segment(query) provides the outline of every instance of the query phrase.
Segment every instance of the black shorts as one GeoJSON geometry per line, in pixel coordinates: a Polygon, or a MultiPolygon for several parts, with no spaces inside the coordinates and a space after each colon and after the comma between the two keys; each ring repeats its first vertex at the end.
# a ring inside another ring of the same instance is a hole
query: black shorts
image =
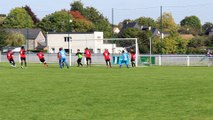
{"type": "Polygon", "coordinates": [[[42,58],[39,60],[43,63],[46,61],[44,60],[46,59],[42,58]]]}
{"type": "Polygon", "coordinates": [[[21,61],[26,61],[26,58],[25,57],[21,57],[21,61]]]}
{"type": "Polygon", "coordinates": [[[90,61],[89,60],[91,61],[91,58],[86,58],[86,61],[90,61]]]}
{"type": "Polygon", "coordinates": [[[110,62],[110,60],[105,60],[106,62],[110,62]]]}
{"type": "Polygon", "coordinates": [[[14,58],[9,58],[11,59],[8,59],[10,63],[15,61],[12,59],[14,58]]]}

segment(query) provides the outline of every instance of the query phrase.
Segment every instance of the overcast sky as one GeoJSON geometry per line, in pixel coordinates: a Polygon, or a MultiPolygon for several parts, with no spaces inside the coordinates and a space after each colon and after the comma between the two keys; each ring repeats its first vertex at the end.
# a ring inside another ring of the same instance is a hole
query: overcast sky
{"type": "MultiPolygon", "coordinates": [[[[117,24],[125,19],[135,19],[143,16],[146,17],[150,17],[154,19],[155,21],[160,15],[160,7],[162,4],[163,8],[163,12],[168,12],[172,13],[176,23],[179,24],[179,22],[187,16],[195,15],[195,16],[199,17],[203,25],[206,22],[213,22],[213,15],[211,14],[213,6],[213,0],[203,0],[205,1],[197,0],[81,0],[81,1],[84,5],[84,7],[91,6],[95,8],[99,11],[112,22],[112,8],[114,8],[114,23],[117,24]]],[[[21,7],[26,5],[30,6],[33,12],[41,19],[46,15],[50,14],[56,11],[58,11],[62,9],[70,9],[70,4],[75,0],[1,0],[0,3],[0,14],[7,14],[11,11],[10,10],[16,7],[21,7]]]]}

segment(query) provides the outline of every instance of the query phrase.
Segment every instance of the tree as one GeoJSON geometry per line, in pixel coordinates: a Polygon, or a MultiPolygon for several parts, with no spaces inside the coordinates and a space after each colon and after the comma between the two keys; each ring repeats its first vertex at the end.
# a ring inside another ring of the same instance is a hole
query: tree
{"type": "Polygon", "coordinates": [[[93,23],[88,20],[82,15],[81,14],[79,11],[72,11],[70,12],[71,14],[74,18],[73,27],[72,26],[73,30],[73,31],[78,32],[93,32],[95,29],[95,27],[93,23]]]}
{"type": "Polygon", "coordinates": [[[50,31],[59,32],[67,32],[69,30],[69,26],[71,26],[72,28],[73,24],[68,21],[73,19],[71,15],[70,13],[69,15],[69,12],[62,10],[64,11],[58,11],[49,15],[48,15],[42,19],[42,20],[38,25],[40,28],[46,32],[50,31]],[[69,25],[70,24],[72,25],[69,25]]]}
{"type": "Polygon", "coordinates": [[[3,27],[6,28],[32,28],[33,26],[33,22],[31,18],[28,14],[26,10],[22,8],[14,8],[16,9],[12,9],[4,21],[3,27]]]}
{"type": "Polygon", "coordinates": [[[29,6],[25,5],[27,6],[23,7],[31,17],[31,18],[33,21],[34,25],[38,24],[40,21],[34,13],[29,6]]]}
{"type": "Polygon", "coordinates": [[[85,7],[84,13],[83,15],[95,25],[95,30],[99,31],[103,31],[104,33],[104,37],[111,37],[112,35],[112,27],[108,20],[101,14],[96,9],[92,7],[87,7],[86,9],[85,7]]]}
{"type": "Polygon", "coordinates": [[[8,34],[9,33],[5,32],[5,30],[1,28],[0,29],[0,50],[4,45],[5,47],[5,41],[6,37],[8,34]]]}
{"type": "MultiPolygon", "coordinates": [[[[142,31],[138,29],[134,28],[128,28],[126,29],[121,33],[119,37],[124,38],[138,38],[138,42],[139,52],[142,53],[148,53],[149,51],[149,38],[151,33],[149,32],[151,31],[142,31]]],[[[129,46],[134,44],[134,41],[123,41],[118,43],[121,44],[119,45],[126,47],[131,47],[129,46]]]]}
{"type": "Polygon", "coordinates": [[[26,43],[24,42],[26,41],[24,36],[22,34],[18,33],[9,33],[6,37],[5,41],[5,45],[10,46],[21,46],[26,43]]]}
{"type": "Polygon", "coordinates": [[[84,19],[75,19],[73,23],[73,28],[75,32],[93,32],[95,28],[94,24],[89,21],[88,21],[84,19]]]}
{"type": "Polygon", "coordinates": [[[92,7],[88,7],[84,8],[82,3],[79,1],[77,1],[71,4],[71,11],[79,11],[81,14],[82,15],[88,20],[92,22],[95,26],[95,30],[98,31],[103,31],[104,33],[104,37],[111,37],[112,35],[112,27],[108,20],[98,11],[94,8],[92,7]]]}
{"type": "Polygon", "coordinates": [[[161,25],[161,21],[162,23],[163,27],[162,25],[163,32],[169,33],[177,31],[177,26],[175,22],[171,13],[165,13],[167,12],[163,13],[162,17],[162,21],[160,16],[157,20],[157,24],[158,28],[162,28],[160,27],[161,25]]]}
{"type": "Polygon", "coordinates": [[[76,1],[70,4],[71,8],[71,11],[78,11],[82,14],[84,14],[84,9],[83,5],[80,1],[76,1]]]}
{"type": "Polygon", "coordinates": [[[138,18],[134,21],[136,22],[141,26],[146,26],[147,27],[151,26],[152,27],[156,27],[156,23],[155,23],[154,19],[147,17],[142,17],[138,18]]]}
{"type": "Polygon", "coordinates": [[[76,19],[85,19],[86,21],[86,18],[78,11],[72,11],[70,12],[72,16],[76,19]]]}
{"type": "Polygon", "coordinates": [[[183,26],[186,30],[187,31],[192,34],[195,34],[196,35],[200,33],[201,31],[201,24],[200,19],[196,16],[188,16],[190,17],[186,17],[182,20],[181,20],[180,24],[182,28],[183,26]]]}
{"type": "Polygon", "coordinates": [[[6,15],[2,14],[0,14],[0,26],[1,28],[3,24],[6,17],[6,15]]]}

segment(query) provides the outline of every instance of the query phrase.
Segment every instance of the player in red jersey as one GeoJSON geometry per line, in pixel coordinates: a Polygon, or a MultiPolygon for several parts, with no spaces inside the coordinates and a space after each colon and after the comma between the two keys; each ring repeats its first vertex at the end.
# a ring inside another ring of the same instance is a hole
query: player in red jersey
{"type": "Polygon", "coordinates": [[[109,54],[108,49],[105,49],[104,53],[103,54],[103,55],[105,59],[107,68],[110,67],[111,68],[110,56],[110,52],[109,54]]]}
{"type": "Polygon", "coordinates": [[[25,65],[26,68],[27,66],[26,57],[26,53],[24,52],[26,52],[24,48],[24,46],[22,46],[20,52],[19,53],[21,61],[21,68],[23,68],[23,62],[25,65]]]}
{"type": "Polygon", "coordinates": [[[84,53],[86,58],[87,66],[87,68],[89,64],[91,67],[91,61],[92,63],[91,58],[91,51],[87,48],[85,48],[85,52],[84,53]]]}
{"type": "Polygon", "coordinates": [[[131,61],[132,67],[135,67],[135,61],[136,55],[135,57],[135,52],[132,48],[130,51],[131,55],[131,61]]]}
{"type": "Polygon", "coordinates": [[[11,50],[9,50],[7,54],[7,59],[8,59],[10,64],[11,64],[12,67],[16,67],[15,62],[13,58],[13,51],[11,50]]]}
{"type": "Polygon", "coordinates": [[[47,64],[43,53],[40,51],[41,52],[37,53],[37,55],[39,59],[44,65],[44,67],[48,67],[48,64],[47,64]]]}

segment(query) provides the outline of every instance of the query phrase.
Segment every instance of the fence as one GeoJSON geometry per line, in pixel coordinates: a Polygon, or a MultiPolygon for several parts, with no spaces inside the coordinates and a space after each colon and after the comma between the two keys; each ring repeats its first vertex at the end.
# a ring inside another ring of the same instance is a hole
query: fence
{"type": "MultiPolygon", "coordinates": [[[[207,57],[204,55],[151,55],[153,56],[147,55],[139,55],[138,58],[138,66],[147,66],[151,65],[160,66],[212,66],[213,60],[213,58],[207,57]]],[[[106,63],[102,54],[92,54],[92,64],[104,65],[106,63]]],[[[45,58],[48,63],[58,63],[58,61],[57,54],[45,54],[45,58]]],[[[27,62],[30,63],[41,63],[36,55],[37,54],[28,54],[27,57],[27,62]]],[[[77,56],[74,54],[72,54],[71,59],[72,66],[76,66],[77,64],[77,56]]],[[[8,62],[6,54],[1,54],[0,52],[0,62],[8,62]]],[[[119,54],[113,54],[111,59],[113,64],[117,64],[118,63],[116,59],[115,58],[121,55],[119,54]]],[[[20,54],[16,53],[14,55],[14,59],[16,62],[20,62],[19,55],[20,54]]],[[[86,63],[85,59],[83,59],[82,63],[86,63]]],[[[69,57],[67,57],[68,59],[69,62],[69,57]]]]}
{"type": "Polygon", "coordinates": [[[212,66],[213,59],[212,57],[208,57],[205,55],[152,55],[151,57],[148,55],[140,55],[139,58],[140,59],[139,66],[150,65],[168,66],[212,66]],[[150,60],[151,58],[151,62],[150,60]]]}

